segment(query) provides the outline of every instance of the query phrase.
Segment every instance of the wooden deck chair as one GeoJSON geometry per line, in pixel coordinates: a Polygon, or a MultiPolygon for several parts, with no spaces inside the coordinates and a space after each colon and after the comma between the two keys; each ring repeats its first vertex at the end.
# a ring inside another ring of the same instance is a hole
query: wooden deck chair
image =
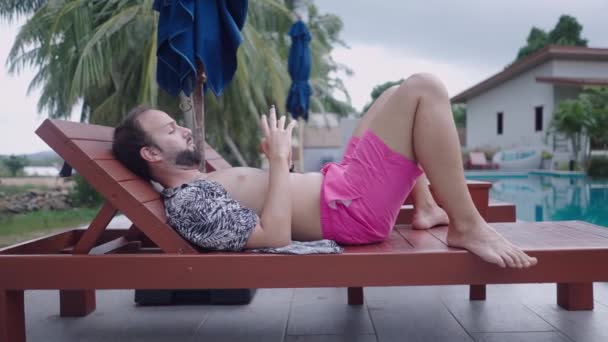
{"type": "Polygon", "coordinates": [[[469,159],[467,164],[467,168],[470,169],[496,169],[499,167],[498,164],[492,162],[488,162],[485,153],[481,152],[470,152],[469,155],[469,159]]]}
{"type": "MultiPolygon", "coordinates": [[[[34,289],[60,289],[60,309],[62,316],[83,316],[95,310],[94,289],[168,289],[236,288],[348,287],[348,304],[357,305],[363,304],[363,286],[444,285],[471,284],[471,299],[484,299],[485,293],[475,292],[476,284],[557,283],[557,303],[563,307],[572,310],[588,310],[593,308],[593,281],[608,281],[608,230],[582,222],[504,223],[493,225],[506,237],[540,260],[536,267],[524,270],[504,269],[484,262],[466,250],[450,248],[446,243],[447,226],[419,232],[406,225],[397,225],[387,242],[360,246],[348,246],[343,254],[294,256],[251,253],[201,253],[167,225],[162,203],[158,194],[149,183],[136,176],[116,161],[110,151],[113,128],[47,119],[37,131],[38,135],[58,153],[106,198],[106,202],[88,228],[67,231],[0,249],[0,341],[22,342],[26,339],[24,299],[24,291],[34,289]],[[129,229],[104,229],[117,210],[123,213],[134,223],[129,229]]],[[[208,146],[209,169],[229,166],[208,146]]],[[[478,209],[488,211],[487,196],[478,209]]]]}

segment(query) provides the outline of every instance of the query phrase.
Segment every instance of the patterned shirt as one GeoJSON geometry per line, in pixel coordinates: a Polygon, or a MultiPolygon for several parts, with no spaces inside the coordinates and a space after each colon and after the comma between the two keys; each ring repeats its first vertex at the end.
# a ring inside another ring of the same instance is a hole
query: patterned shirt
{"type": "MultiPolygon", "coordinates": [[[[179,234],[192,243],[205,249],[221,251],[242,251],[257,222],[257,216],[254,210],[242,206],[230,196],[220,183],[210,180],[197,180],[177,187],[165,189],[161,192],[164,199],[166,214],[169,223],[179,234]]],[[[341,253],[345,250],[333,240],[318,240],[304,242],[292,241],[289,245],[278,248],[261,248],[249,250],[251,252],[279,254],[295,254],[299,255],[324,253],[329,254],[341,253]]]]}
{"type": "Polygon", "coordinates": [[[228,194],[220,183],[210,180],[197,180],[174,188],[169,188],[162,191],[168,223],[181,235],[187,240],[205,249],[227,251],[238,251],[242,250],[257,223],[257,216],[254,210],[242,206],[228,194]]]}

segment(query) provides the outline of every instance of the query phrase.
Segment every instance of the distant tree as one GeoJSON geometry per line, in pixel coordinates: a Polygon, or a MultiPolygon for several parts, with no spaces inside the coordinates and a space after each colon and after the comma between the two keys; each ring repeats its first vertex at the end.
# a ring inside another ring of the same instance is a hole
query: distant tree
{"type": "Polygon", "coordinates": [[[583,139],[586,133],[588,114],[589,109],[586,103],[577,99],[568,99],[560,102],[555,111],[551,125],[553,130],[564,135],[569,139],[572,146],[573,153],[572,157],[575,162],[578,161],[579,154],[583,145],[583,139]]]}
{"type": "Polygon", "coordinates": [[[452,110],[455,122],[457,127],[462,128],[466,127],[466,106],[463,104],[453,104],[452,106],[452,110]]]}
{"type": "Polygon", "coordinates": [[[589,104],[589,114],[588,127],[587,127],[592,149],[593,148],[605,149],[608,145],[608,88],[591,87],[586,89],[579,96],[581,99],[589,104]]]}
{"type": "Polygon", "coordinates": [[[576,18],[572,16],[566,15],[562,15],[553,30],[548,35],[550,45],[551,44],[562,45],[587,46],[588,41],[582,38],[581,35],[583,28],[581,24],[579,24],[576,18]]]}
{"type": "MultiPolygon", "coordinates": [[[[605,146],[608,142],[608,136],[606,133],[608,130],[608,89],[604,88],[596,88],[590,87],[581,92],[577,98],[565,100],[559,102],[554,114],[550,132],[556,132],[561,133],[569,138],[573,148],[573,160],[577,161],[580,151],[587,146],[590,141],[597,146],[605,146]]],[[[584,155],[584,163],[589,159],[590,155],[584,155]]]]}
{"type": "Polygon", "coordinates": [[[562,15],[559,19],[555,27],[548,33],[536,27],[532,28],[528,36],[526,45],[519,49],[516,61],[541,49],[549,45],[585,46],[587,46],[587,40],[582,38],[581,35],[583,27],[577,20],[576,18],[568,15],[562,15]]]}
{"type": "Polygon", "coordinates": [[[378,85],[374,87],[371,93],[371,95],[372,101],[365,105],[363,109],[363,113],[367,112],[367,111],[373,104],[378,97],[386,90],[392,87],[393,86],[401,84],[403,81],[403,79],[401,79],[397,81],[391,81],[378,85]]]}
{"type": "Polygon", "coordinates": [[[536,27],[533,27],[530,32],[527,39],[527,45],[521,48],[518,53],[516,61],[539,50],[543,48],[548,45],[548,34],[544,31],[536,27]]]}
{"type": "Polygon", "coordinates": [[[15,177],[19,171],[21,171],[27,164],[28,166],[28,161],[25,157],[21,156],[11,155],[9,157],[3,160],[3,162],[6,167],[12,176],[15,177]]]}

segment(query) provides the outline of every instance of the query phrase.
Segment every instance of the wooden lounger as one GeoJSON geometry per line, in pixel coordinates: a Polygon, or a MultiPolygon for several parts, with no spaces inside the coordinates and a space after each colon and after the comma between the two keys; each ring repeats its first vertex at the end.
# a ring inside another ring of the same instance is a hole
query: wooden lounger
{"type": "MultiPolygon", "coordinates": [[[[151,185],[133,174],[116,161],[110,151],[112,128],[47,119],[36,132],[106,198],[106,203],[88,228],[68,231],[0,249],[0,341],[25,342],[24,291],[34,289],[59,289],[61,316],[84,316],[95,310],[95,289],[168,289],[236,288],[348,287],[348,304],[363,304],[363,286],[472,284],[471,298],[485,298],[485,284],[532,283],[557,283],[557,303],[563,307],[572,310],[588,310],[593,308],[592,282],[608,280],[608,230],[582,222],[507,223],[494,224],[500,232],[539,260],[537,267],[525,270],[505,269],[484,262],[465,250],[449,248],[445,242],[446,227],[414,232],[409,225],[397,225],[389,241],[373,245],[347,247],[344,254],[299,256],[246,253],[202,253],[183,239],[167,225],[161,198],[151,185]],[[124,213],[134,224],[128,229],[104,229],[117,211],[124,213]]],[[[217,169],[230,166],[208,146],[208,169],[217,169]]],[[[473,196],[479,210],[487,217],[489,210],[487,193],[473,196]]]]}

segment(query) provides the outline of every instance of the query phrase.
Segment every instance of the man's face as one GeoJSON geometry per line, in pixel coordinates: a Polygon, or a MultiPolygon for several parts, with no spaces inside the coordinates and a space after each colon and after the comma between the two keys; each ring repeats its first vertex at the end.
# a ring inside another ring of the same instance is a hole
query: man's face
{"type": "Polygon", "coordinates": [[[146,132],[148,136],[157,146],[148,148],[146,159],[151,162],[158,161],[163,161],[168,164],[187,169],[198,168],[201,162],[200,153],[194,142],[191,130],[187,128],[179,126],[169,115],[161,111],[155,110],[149,110],[139,116],[138,121],[142,129],[146,132]]]}

